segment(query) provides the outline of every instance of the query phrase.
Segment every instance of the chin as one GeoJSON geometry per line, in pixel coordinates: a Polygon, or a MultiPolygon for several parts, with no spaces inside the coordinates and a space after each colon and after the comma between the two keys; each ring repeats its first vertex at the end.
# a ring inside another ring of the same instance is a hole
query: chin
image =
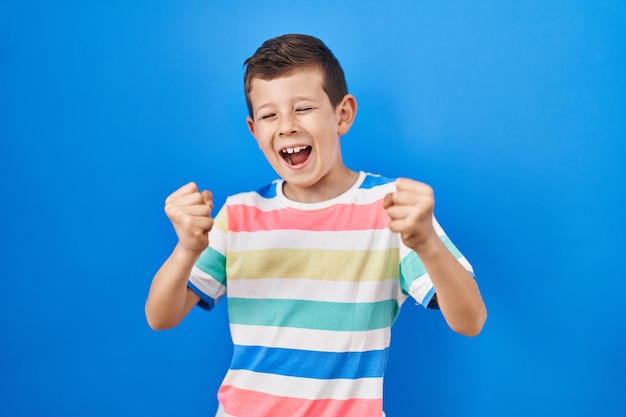
{"type": "Polygon", "coordinates": [[[286,172],[282,172],[285,174],[280,176],[286,182],[291,185],[300,188],[308,188],[313,186],[319,182],[319,178],[317,176],[309,174],[302,173],[286,172]]]}

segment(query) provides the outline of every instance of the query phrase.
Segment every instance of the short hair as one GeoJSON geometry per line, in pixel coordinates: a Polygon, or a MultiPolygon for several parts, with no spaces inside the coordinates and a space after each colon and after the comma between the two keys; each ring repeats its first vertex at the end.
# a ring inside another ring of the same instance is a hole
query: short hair
{"type": "Polygon", "coordinates": [[[330,100],[333,107],[337,106],[348,92],[344,72],[340,64],[329,48],[318,38],[302,34],[286,34],[265,41],[252,56],[245,60],[244,90],[250,117],[254,117],[249,95],[252,88],[252,82],[255,78],[265,80],[271,80],[296,70],[308,67],[319,67],[322,73],[322,79],[323,88],[330,100]]]}

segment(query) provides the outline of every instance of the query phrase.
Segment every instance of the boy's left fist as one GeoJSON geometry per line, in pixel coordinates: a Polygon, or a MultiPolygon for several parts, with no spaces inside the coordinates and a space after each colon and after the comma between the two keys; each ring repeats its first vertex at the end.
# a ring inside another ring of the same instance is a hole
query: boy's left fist
{"type": "Polygon", "coordinates": [[[389,225],[391,231],[399,233],[404,243],[410,248],[418,252],[421,247],[431,239],[437,236],[433,225],[434,193],[432,188],[427,184],[404,178],[398,178],[396,181],[396,192],[387,194],[384,198],[383,205],[391,219],[389,225]]]}

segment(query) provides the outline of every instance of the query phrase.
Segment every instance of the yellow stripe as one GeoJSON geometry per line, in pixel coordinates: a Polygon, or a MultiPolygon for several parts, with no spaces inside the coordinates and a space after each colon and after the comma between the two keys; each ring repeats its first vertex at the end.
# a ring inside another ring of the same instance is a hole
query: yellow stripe
{"type": "Polygon", "coordinates": [[[352,251],[309,249],[275,249],[234,252],[229,251],[226,264],[228,280],[239,279],[266,278],[293,278],[347,281],[355,282],[360,281],[376,281],[398,278],[399,249],[392,249],[365,251],[352,251]]]}
{"type": "Polygon", "coordinates": [[[213,228],[216,228],[225,234],[229,233],[228,232],[227,217],[227,210],[223,207],[218,213],[214,220],[213,228]]]}

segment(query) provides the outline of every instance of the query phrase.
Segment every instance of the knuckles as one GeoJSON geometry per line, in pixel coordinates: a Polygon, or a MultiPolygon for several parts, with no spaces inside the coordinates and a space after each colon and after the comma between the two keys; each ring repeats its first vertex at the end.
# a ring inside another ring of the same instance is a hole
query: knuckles
{"type": "Polygon", "coordinates": [[[213,205],[211,192],[207,190],[199,191],[196,184],[192,182],[187,184],[168,196],[165,200],[164,211],[174,228],[179,238],[179,242],[185,246],[194,250],[202,250],[208,246],[208,233],[213,226],[213,220],[211,216],[213,205]]]}
{"type": "Polygon", "coordinates": [[[179,217],[179,221],[182,226],[187,229],[192,229],[195,227],[195,223],[193,217],[188,215],[184,215],[179,217]]]}

